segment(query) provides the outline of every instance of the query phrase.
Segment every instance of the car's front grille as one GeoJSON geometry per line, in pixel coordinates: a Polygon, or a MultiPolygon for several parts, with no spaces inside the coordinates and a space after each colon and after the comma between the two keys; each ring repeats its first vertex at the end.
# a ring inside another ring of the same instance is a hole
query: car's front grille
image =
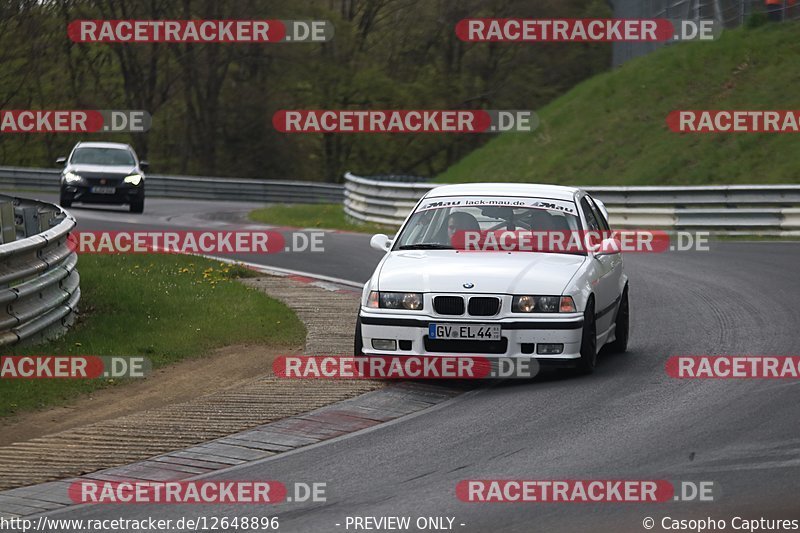
{"type": "Polygon", "coordinates": [[[120,184],[121,180],[114,178],[93,178],[86,181],[93,186],[116,186],[120,184]]]}
{"type": "Polygon", "coordinates": [[[487,354],[502,354],[506,353],[508,343],[508,339],[503,337],[498,341],[464,340],[430,339],[427,335],[424,338],[424,346],[426,352],[439,353],[462,353],[487,354]]]}
{"type": "Polygon", "coordinates": [[[474,316],[493,316],[497,314],[500,308],[500,300],[495,297],[473,297],[469,299],[468,310],[469,315],[474,316]]]}
{"type": "Polygon", "coordinates": [[[463,315],[465,310],[464,301],[461,296],[436,296],[434,299],[434,308],[437,313],[443,315],[463,315]]]}
{"type": "Polygon", "coordinates": [[[90,186],[116,186],[121,184],[125,176],[120,174],[112,174],[100,172],[83,172],[79,173],[90,186]]]}

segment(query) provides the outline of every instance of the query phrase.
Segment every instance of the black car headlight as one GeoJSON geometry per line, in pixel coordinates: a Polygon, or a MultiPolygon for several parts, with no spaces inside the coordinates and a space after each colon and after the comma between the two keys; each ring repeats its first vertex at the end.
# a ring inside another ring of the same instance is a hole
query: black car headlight
{"type": "Polygon", "coordinates": [[[79,175],[75,173],[71,172],[66,172],[64,175],[64,179],[67,184],[75,184],[79,183],[83,181],[83,178],[79,175]]]}
{"type": "Polygon", "coordinates": [[[137,173],[126,176],[124,179],[124,183],[128,183],[134,186],[138,186],[141,182],[143,178],[144,177],[140,174],[137,173]]]}
{"type": "Polygon", "coordinates": [[[398,309],[411,310],[422,310],[423,306],[423,297],[422,293],[406,292],[387,292],[371,291],[368,300],[368,307],[373,308],[398,309]]]}
{"type": "Polygon", "coordinates": [[[519,295],[512,298],[512,312],[517,313],[546,313],[569,312],[575,312],[576,309],[573,298],[569,296],[547,296],[519,295]]]}

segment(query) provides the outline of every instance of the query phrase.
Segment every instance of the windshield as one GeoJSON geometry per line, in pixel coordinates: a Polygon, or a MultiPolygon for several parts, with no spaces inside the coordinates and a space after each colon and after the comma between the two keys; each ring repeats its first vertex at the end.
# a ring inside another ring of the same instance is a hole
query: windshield
{"type": "Polygon", "coordinates": [[[395,249],[401,250],[418,249],[452,249],[454,236],[460,232],[480,232],[484,235],[491,232],[575,232],[580,230],[580,222],[574,202],[541,198],[489,197],[452,197],[448,198],[433,198],[422,203],[410,218],[398,238],[395,249]]]}
{"type": "Polygon", "coordinates": [[[88,148],[79,148],[74,151],[71,160],[71,164],[86,164],[116,166],[134,166],[135,162],[132,154],[128,149],[87,147],[88,148]]]}

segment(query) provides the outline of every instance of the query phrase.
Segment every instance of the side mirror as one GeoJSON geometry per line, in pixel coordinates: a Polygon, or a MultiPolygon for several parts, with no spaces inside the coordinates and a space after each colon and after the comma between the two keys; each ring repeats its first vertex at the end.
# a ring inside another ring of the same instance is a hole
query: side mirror
{"type": "Polygon", "coordinates": [[[147,161],[140,161],[139,164],[140,169],[145,170],[147,170],[149,167],[149,162],[147,161]]]}
{"type": "Polygon", "coordinates": [[[63,156],[56,158],[56,164],[59,165],[64,165],[66,162],[67,158],[63,156]]]}
{"type": "Polygon", "coordinates": [[[373,235],[370,241],[370,246],[381,251],[386,252],[391,248],[392,242],[387,235],[383,234],[377,234],[373,235]]]}
{"type": "Polygon", "coordinates": [[[621,249],[621,243],[619,239],[613,238],[607,238],[602,240],[599,247],[595,251],[595,256],[597,257],[601,256],[612,255],[620,253],[621,249]]]}

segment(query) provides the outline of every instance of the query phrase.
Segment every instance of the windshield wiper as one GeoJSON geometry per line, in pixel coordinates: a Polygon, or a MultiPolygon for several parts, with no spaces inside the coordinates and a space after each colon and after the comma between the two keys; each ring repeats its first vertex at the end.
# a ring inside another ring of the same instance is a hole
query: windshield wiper
{"type": "Polygon", "coordinates": [[[449,245],[437,243],[421,243],[417,244],[402,245],[397,249],[401,250],[423,250],[432,249],[430,250],[439,249],[453,249],[453,247],[449,245]]]}

